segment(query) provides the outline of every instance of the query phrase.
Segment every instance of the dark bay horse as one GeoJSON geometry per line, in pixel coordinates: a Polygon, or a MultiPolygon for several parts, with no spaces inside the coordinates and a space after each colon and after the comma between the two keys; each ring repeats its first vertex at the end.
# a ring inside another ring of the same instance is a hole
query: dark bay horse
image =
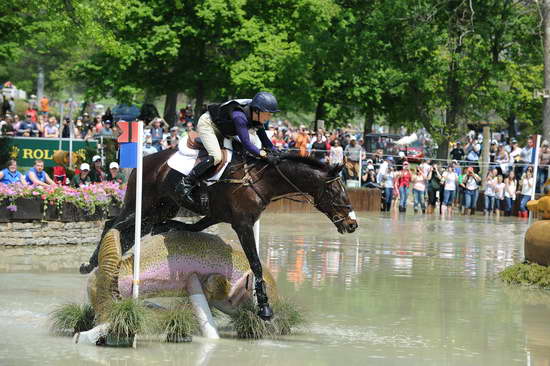
{"type": "MultiPolygon", "coordinates": [[[[288,155],[282,155],[278,163],[273,165],[258,159],[247,157],[236,149],[231,162],[219,181],[208,188],[209,205],[206,213],[201,206],[190,207],[184,204],[179,194],[175,192],[175,187],[182,175],[168,166],[167,161],[177,150],[169,149],[144,157],[143,167],[142,235],[161,233],[170,229],[194,231],[201,231],[212,225],[223,222],[230,224],[237,234],[255,277],[255,287],[260,317],[267,321],[274,315],[269,305],[262,276],[262,268],[256,248],[253,230],[253,226],[267,206],[272,200],[290,194],[301,195],[329,218],[340,233],[355,231],[358,225],[347,192],[339,177],[342,166],[329,166],[311,158],[288,155]],[[180,205],[205,216],[194,224],[186,224],[171,219],[177,215],[180,205]]],[[[132,247],[134,242],[135,200],[135,169],[130,176],[121,214],[114,219],[106,222],[102,237],[111,228],[117,228],[121,233],[121,243],[123,253],[132,247]]],[[[99,244],[88,265],[83,264],[80,269],[80,273],[89,273],[98,263],[99,244]]],[[[200,193],[194,192],[195,198],[200,193]]]]}

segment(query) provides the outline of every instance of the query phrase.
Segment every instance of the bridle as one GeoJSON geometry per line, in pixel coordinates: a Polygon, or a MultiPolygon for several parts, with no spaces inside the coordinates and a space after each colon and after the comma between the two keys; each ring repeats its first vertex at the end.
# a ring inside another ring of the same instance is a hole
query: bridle
{"type": "MultiPolygon", "coordinates": [[[[262,172],[271,165],[267,164],[260,168],[255,174],[251,174],[252,168],[257,165],[254,163],[249,165],[245,162],[232,166],[232,170],[243,168],[245,173],[243,177],[239,179],[220,179],[216,183],[240,184],[237,188],[244,187],[250,187],[256,194],[266,207],[270,203],[282,199],[287,199],[298,202],[305,202],[309,203],[325,214],[331,221],[334,224],[344,221],[347,217],[337,214],[331,217],[325,204],[331,200],[323,200],[329,186],[336,183],[340,189],[346,191],[340,176],[335,177],[327,180],[323,184],[317,200],[319,204],[314,201],[311,196],[300,189],[284,174],[277,164],[273,165],[278,173],[293,189],[295,193],[286,194],[274,197],[268,201],[254,185],[263,178],[262,172]],[[295,199],[296,195],[303,197],[305,201],[295,199]]],[[[343,207],[352,210],[352,205],[332,203],[332,207],[343,207]]]]}
{"type": "MultiPolygon", "coordinates": [[[[318,196],[317,200],[319,204],[312,200],[310,195],[304,192],[297,187],[281,170],[277,164],[274,164],[275,168],[279,174],[296,192],[294,195],[302,196],[308,202],[325,214],[331,221],[334,224],[344,221],[346,217],[338,214],[335,214],[332,218],[328,213],[328,209],[326,209],[324,202],[329,202],[329,200],[322,200],[323,197],[327,191],[327,187],[334,183],[336,183],[340,189],[344,190],[344,187],[340,176],[339,176],[326,180],[322,186],[320,193],[318,196]]],[[[332,206],[338,207],[342,207],[352,209],[351,205],[341,204],[337,204],[333,203],[332,206]]],[[[278,199],[289,198],[287,194],[282,196],[273,198],[272,201],[274,201],[278,199]]]]}

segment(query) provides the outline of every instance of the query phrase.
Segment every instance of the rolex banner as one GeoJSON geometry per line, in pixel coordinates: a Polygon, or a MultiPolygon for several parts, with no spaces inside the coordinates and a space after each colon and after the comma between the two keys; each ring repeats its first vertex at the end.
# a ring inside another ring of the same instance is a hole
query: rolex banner
{"type": "MultiPolygon", "coordinates": [[[[41,138],[19,137],[7,138],[2,139],[2,143],[7,142],[9,146],[9,154],[11,159],[16,159],[19,167],[33,167],[35,160],[42,159],[46,167],[58,165],[69,164],[58,159],[54,160],[54,156],[57,150],[69,151],[69,139],[57,139],[41,138]]],[[[86,154],[86,149],[90,149],[97,150],[97,141],[93,140],[79,140],[73,139],[72,146],[72,150],[75,155],[84,161],[86,154]]],[[[57,154],[56,157],[59,156],[67,158],[67,154],[57,154]]]]}

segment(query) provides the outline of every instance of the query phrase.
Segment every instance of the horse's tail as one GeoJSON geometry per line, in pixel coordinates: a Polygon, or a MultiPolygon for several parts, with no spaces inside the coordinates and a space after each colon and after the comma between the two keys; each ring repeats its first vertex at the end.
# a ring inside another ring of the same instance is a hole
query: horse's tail
{"type": "Polygon", "coordinates": [[[88,292],[90,299],[92,305],[100,323],[105,322],[105,309],[112,300],[119,295],[118,288],[118,280],[122,254],[120,239],[120,232],[115,229],[110,229],[103,238],[100,245],[98,267],[96,271],[90,278],[88,286],[88,292]]]}

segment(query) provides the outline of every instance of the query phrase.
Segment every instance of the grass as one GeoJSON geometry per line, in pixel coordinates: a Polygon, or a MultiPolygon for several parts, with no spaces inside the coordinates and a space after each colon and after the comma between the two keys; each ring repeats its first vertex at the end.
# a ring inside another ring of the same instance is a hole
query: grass
{"type": "Polygon", "coordinates": [[[51,324],[50,328],[53,333],[63,335],[73,335],[76,333],[86,331],[92,329],[94,326],[94,320],[95,314],[92,306],[88,304],[67,303],[57,307],[57,308],[50,313],[51,324]]]}
{"type": "Polygon", "coordinates": [[[506,283],[511,284],[515,284],[539,288],[546,289],[550,289],[550,268],[533,263],[518,263],[507,268],[498,275],[506,283]]]}
{"type": "Polygon", "coordinates": [[[289,301],[284,299],[279,299],[273,303],[274,318],[268,322],[263,320],[256,314],[257,309],[252,302],[248,302],[239,307],[235,313],[231,315],[230,325],[234,328],[239,338],[250,339],[273,338],[291,334],[293,328],[305,323],[305,319],[301,310],[296,305],[289,301]]]}
{"type": "Polygon", "coordinates": [[[131,337],[146,330],[150,319],[150,313],[146,308],[141,301],[137,301],[132,298],[125,298],[111,303],[107,310],[107,322],[110,323],[109,334],[118,338],[131,337]]]}
{"type": "Polygon", "coordinates": [[[193,334],[197,334],[199,330],[199,324],[192,307],[186,297],[180,301],[175,305],[168,309],[157,312],[157,318],[155,328],[156,332],[162,334],[166,334],[166,340],[172,342],[188,338],[190,338],[193,334]]]}

